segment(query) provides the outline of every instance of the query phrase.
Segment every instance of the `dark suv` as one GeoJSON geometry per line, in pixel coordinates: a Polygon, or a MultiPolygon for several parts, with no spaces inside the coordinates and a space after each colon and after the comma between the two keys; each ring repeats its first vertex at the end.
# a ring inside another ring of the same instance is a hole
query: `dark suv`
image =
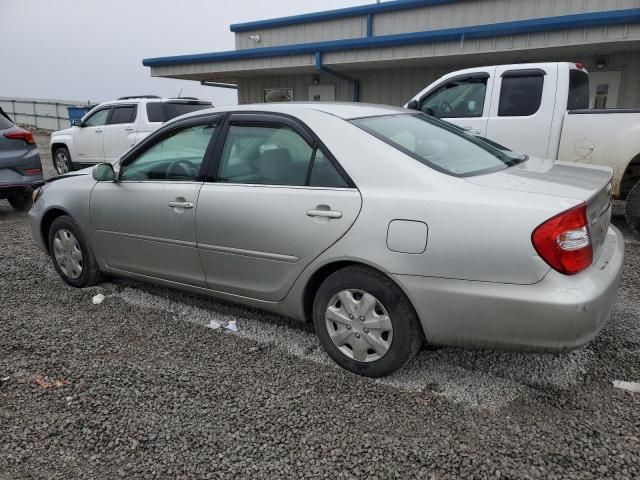
{"type": "Polygon", "coordinates": [[[27,211],[31,205],[31,197],[33,190],[44,182],[41,160],[37,148],[33,133],[17,127],[0,107],[0,199],[6,198],[14,209],[21,211],[27,211]]]}

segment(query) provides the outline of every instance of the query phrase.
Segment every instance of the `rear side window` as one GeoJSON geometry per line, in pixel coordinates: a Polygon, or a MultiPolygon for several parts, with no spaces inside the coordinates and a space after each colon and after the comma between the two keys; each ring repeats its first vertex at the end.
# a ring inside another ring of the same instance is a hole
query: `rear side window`
{"type": "Polygon", "coordinates": [[[567,107],[568,110],[584,109],[589,109],[589,79],[588,74],[580,70],[572,70],[570,72],[570,77],[568,98],[567,107]]]}
{"type": "Polygon", "coordinates": [[[174,102],[151,102],[146,105],[147,115],[149,122],[164,122],[185,114],[200,110],[201,110],[213,107],[210,103],[196,103],[174,102]]]}
{"type": "Polygon", "coordinates": [[[126,106],[118,106],[114,107],[111,117],[108,124],[119,124],[132,123],[136,116],[136,106],[132,105],[128,105],[126,106]]]}
{"type": "Polygon", "coordinates": [[[13,126],[13,124],[5,115],[3,111],[0,111],[0,130],[5,129],[7,129],[13,126]]]}
{"type": "Polygon", "coordinates": [[[504,117],[523,116],[530,116],[536,113],[539,109],[541,105],[544,78],[545,77],[541,74],[526,76],[506,76],[502,78],[502,84],[500,96],[498,116],[504,117]]]}

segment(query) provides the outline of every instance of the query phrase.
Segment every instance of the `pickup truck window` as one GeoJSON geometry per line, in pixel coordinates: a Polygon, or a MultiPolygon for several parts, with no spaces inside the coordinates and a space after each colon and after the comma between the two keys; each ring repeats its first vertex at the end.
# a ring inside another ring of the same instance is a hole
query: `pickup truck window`
{"type": "Polygon", "coordinates": [[[588,74],[583,71],[571,69],[570,72],[570,77],[568,98],[567,107],[568,110],[584,109],[589,109],[589,79],[588,74]]]}
{"type": "Polygon", "coordinates": [[[454,79],[444,84],[423,100],[420,105],[420,111],[434,116],[446,118],[458,118],[481,117],[483,113],[484,104],[486,93],[487,81],[487,77],[468,77],[460,79],[454,79]]]}
{"type": "Polygon", "coordinates": [[[544,75],[541,73],[527,76],[510,76],[502,78],[498,115],[502,117],[521,116],[530,116],[536,113],[539,109],[541,105],[542,94],[544,82],[544,75]]]}
{"type": "Polygon", "coordinates": [[[109,119],[109,124],[121,124],[132,123],[136,116],[136,106],[132,105],[127,105],[125,106],[118,106],[114,107],[110,120],[109,119]]]}
{"type": "Polygon", "coordinates": [[[423,114],[397,114],[374,117],[370,117],[352,120],[353,124],[426,165],[434,169],[450,175],[462,177],[484,174],[501,170],[526,160],[525,156],[509,155],[486,142],[465,133],[459,128],[445,122],[423,114]]]}

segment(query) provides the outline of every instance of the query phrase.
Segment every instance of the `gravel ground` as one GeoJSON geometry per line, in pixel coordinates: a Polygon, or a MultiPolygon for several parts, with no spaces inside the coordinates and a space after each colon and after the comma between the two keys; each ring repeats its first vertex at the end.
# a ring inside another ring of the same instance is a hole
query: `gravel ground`
{"type": "MultiPolygon", "coordinates": [[[[75,290],[60,282],[47,257],[33,247],[24,214],[15,213],[4,201],[0,202],[0,468],[0,479],[33,478],[331,478],[428,478],[640,478],[640,395],[612,388],[612,380],[640,381],[640,243],[627,234],[627,256],[621,291],[611,319],[599,337],[587,347],[567,355],[534,355],[453,349],[423,350],[411,365],[387,379],[373,380],[353,376],[336,367],[322,351],[310,328],[270,314],[137,282],[114,280],[87,290],[75,290]],[[94,305],[90,299],[99,292],[107,297],[101,305],[94,305]],[[225,328],[234,320],[239,332],[225,328]]],[[[47,171],[51,172],[50,159],[41,146],[47,171]]],[[[616,216],[615,223],[623,227],[622,217],[616,216]]]]}

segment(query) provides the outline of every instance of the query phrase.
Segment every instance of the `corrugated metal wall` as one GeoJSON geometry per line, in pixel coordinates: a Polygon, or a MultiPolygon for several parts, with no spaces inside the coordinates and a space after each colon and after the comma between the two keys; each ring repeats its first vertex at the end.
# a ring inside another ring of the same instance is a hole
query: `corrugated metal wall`
{"type": "Polygon", "coordinates": [[[70,127],[67,106],[85,105],[85,101],[58,100],[52,99],[23,98],[13,97],[0,97],[0,106],[15,123],[31,125],[40,128],[48,130],[58,130],[70,127]]]}
{"type": "MultiPolygon", "coordinates": [[[[313,74],[306,74],[302,75],[262,76],[240,80],[239,87],[239,103],[243,104],[248,103],[261,103],[263,100],[263,90],[271,88],[293,88],[294,92],[294,101],[308,101],[308,89],[313,83],[313,74]]],[[[350,101],[352,98],[352,87],[351,83],[344,80],[335,79],[324,74],[320,76],[320,84],[332,84],[336,85],[336,99],[342,101],[350,101]]]]}

